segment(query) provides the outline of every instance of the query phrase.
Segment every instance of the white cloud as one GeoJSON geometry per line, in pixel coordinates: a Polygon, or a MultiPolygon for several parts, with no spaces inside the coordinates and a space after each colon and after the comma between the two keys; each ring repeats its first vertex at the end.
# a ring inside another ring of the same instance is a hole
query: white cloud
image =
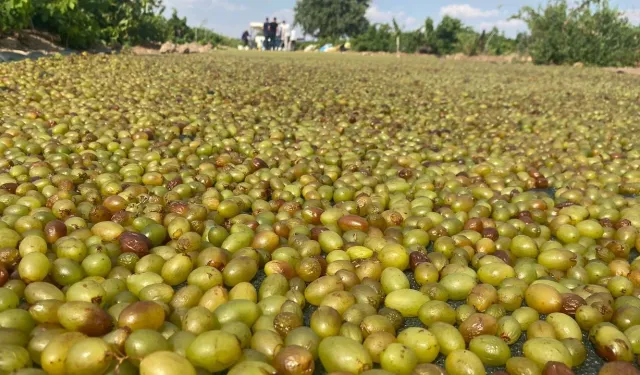
{"type": "Polygon", "coordinates": [[[214,8],[219,7],[227,11],[234,12],[239,11],[243,11],[248,9],[245,5],[239,4],[235,4],[231,2],[228,0],[211,0],[211,4],[212,4],[214,8]]]}
{"type": "Polygon", "coordinates": [[[637,24],[640,24],[640,9],[632,9],[634,10],[629,10],[622,12],[624,17],[628,18],[630,22],[637,24]]]}
{"type": "Polygon", "coordinates": [[[386,23],[391,22],[393,17],[393,13],[389,11],[384,11],[380,10],[377,6],[373,5],[367,9],[365,15],[369,20],[369,21],[373,23],[386,23]]]}
{"type": "Polygon", "coordinates": [[[477,29],[489,31],[494,27],[498,28],[499,30],[507,32],[509,34],[520,31],[525,31],[528,27],[524,21],[517,19],[510,19],[508,20],[500,20],[493,22],[483,22],[478,25],[477,29]]]}
{"type": "Polygon", "coordinates": [[[443,16],[447,15],[452,17],[464,19],[481,18],[486,18],[493,17],[499,15],[499,11],[497,9],[491,10],[482,10],[471,6],[467,4],[455,4],[445,6],[440,9],[440,14],[443,16]]]}
{"type": "Polygon", "coordinates": [[[395,12],[387,10],[383,10],[379,8],[375,5],[371,5],[367,10],[365,14],[366,18],[372,23],[382,23],[391,24],[394,18],[395,18],[401,28],[409,28],[413,26],[417,23],[417,19],[411,16],[407,16],[403,11],[395,12]]]}

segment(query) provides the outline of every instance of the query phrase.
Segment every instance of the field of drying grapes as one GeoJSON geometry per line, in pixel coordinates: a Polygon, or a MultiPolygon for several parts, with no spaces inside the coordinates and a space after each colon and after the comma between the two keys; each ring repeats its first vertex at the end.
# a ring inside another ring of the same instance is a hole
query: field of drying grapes
{"type": "Polygon", "coordinates": [[[428,57],[217,52],[182,56],[74,55],[0,64],[0,374],[51,375],[361,374],[368,375],[621,375],[636,374],[640,342],[640,77],[598,69],[448,61],[428,57]]]}

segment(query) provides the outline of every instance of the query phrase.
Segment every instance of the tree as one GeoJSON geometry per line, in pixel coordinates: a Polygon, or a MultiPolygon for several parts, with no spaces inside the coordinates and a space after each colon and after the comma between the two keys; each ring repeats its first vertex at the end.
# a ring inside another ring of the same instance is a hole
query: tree
{"type": "Polygon", "coordinates": [[[440,55],[445,55],[454,53],[459,36],[463,30],[463,28],[461,20],[448,16],[444,16],[443,18],[436,28],[434,33],[435,35],[435,52],[440,55]]]}
{"type": "Polygon", "coordinates": [[[425,21],[425,27],[424,25],[425,30],[425,34],[428,38],[434,31],[434,22],[432,18],[430,17],[428,17],[425,21]]]}
{"type": "MultiPolygon", "coordinates": [[[[444,16],[433,32],[428,32],[427,38],[427,42],[434,52],[439,55],[446,55],[451,54],[455,50],[459,35],[462,30],[462,23],[459,19],[448,16],[444,16]]],[[[433,29],[433,20],[428,17],[424,27],[433,29]]]]}
{"type": "Polygon", "coordinates": [[[3,2],[0,6],[0,33],[8,32],[28,26],[32,11],[32,5],[30,0],[3,0],[3,2]]]}
{"type": "MultiPolygon", "coordinates": [[[[487,31],[483,30],[482,31],[478,39],[477,46],[478,44],[478,50],[484,52],[482,53],[486,52],[488,43],[486,32],[487,31]]],[[[493,34],[493,30],[489,37],[489,42],[493,34]]]]}
{"type": "Polygon", "coordinates": [[[300,25],[305,34],[311,35],[317,38],[326,38],[337,39],[345,37],[354,37],[367,31],[369,24],[365,14],[371,0],[299,0],[294,7],[295,14],[294,25],[300,25]]]}
{"type": "Polygon", "coordinates": [[[395,39],[391,27],[387,24],[375,24],[369,26],[366,32],[361,34],[354,38],[353,43],[355,50],[360,51],[383,52],[392,52],[395,48],[395,39]]]}
{"type": "Polygon", "coordinates": [[[394,33],[396,46],[396,53],[399,53],[400,49],[400,38],[402,34],[402,31],[394,16],[392,20],[392,24],[394,29],[394,33]]]}
{"type": "Polygon", "coordinates": [[[184,38],[187,34],[189,29],[186,18],[180,18],[176,9],[172,8],[172,17],[168,21],[168,26],[170,34],[171,39],[175,41],[181,38],[184,38]]]}
{"type": "MultiPolygon", "coordinates": [[[[162,0],[0,0],[0,34],[18,32],[28,27],[57,35],[66,47],[78,49],[86,49],[102,45],[116,46],[121,45],[156,44],[164,42],[170,39],[182,42],[194,40],[195,29],[190,28],[185,17],[180,18],[175,9],[170,19],[165,18],[162,0]]],[[[199,36],[205,35],[205,42],[233,46],[237,45],[238,41],[201,28],[199,36]]]]}
{"type": "Polygon", "coordinates": [[[76,0],[31,0],[33,12],[30,18],[30,22],[34,27],[51,31],[59,36],[66,47],[79,48],[89,48],[100,40],[100,26],[91,13],[95,6],[94,1],[88,1],[81,3],[76,0]]]}
{"type": "Polygon", "coordinates": [[[530,35],[525,32],[521,32],[517,34],[515,41],[516,48],[519,54],[524,54],[528,53],[530,40],[530,35]]]}
{"type": "Polygon", "coordinates": [[[483,31],[478,43],[478,50],[490,55],[501,55],[518,51],[524,53],[525,47],[518,44],[524,34],[518,34],[520,39],[511,39],[505,36],[504,32],[500,32],[498,28],[494,26],[491,31],[487,34],[483,31]]]}
{"type": "Polygon", "coordinates": [[[436,52],[437,45],[436,41],[436,37],[434,27],[434,22],[432,18],[428,17],[425,21],[424,31],[426,48],[424,48],[424,52],[431,53],[436,52]]]}
{"type": "Polygon", "coordinates": [[[423,48],[426,46],[425,35],[419,28],[418,30],[403,32],[400,37],[401,37],[401,51],[407,53],[413,53],[422,51],[423,52],[427,52],[423,48]]]}
{"type": "Polygon", "coordinates": [[[607,0],[585,0],[577,7],[570,9],[567,0],[553,0],[544,7],[540,6],[536,9],[529,7],[523,7],[518,14],[512,17],[524,20],[530,29],[530,36],[527,41],[528,50],[536,64],[560,64],[582,62],[587,64],[607,66],[618,65],[632,65],[640,61],[640,28],[635,27],[614,8],[610,7],[607,0]]]}
{"type": "Polygon", "coordinates": [[[30,17],[33,25],[38,29],[46,30],[58,35],[67,47],[84,49],[92,47],[101,42],[108,45],[121,44],[135,44],[147,42],[163,42],[167,37],[166,21],[162,14],[164,8],[160,0],[132,0],[115,2],[107,0],[29,0],[33,11],[30,17]]]}
{"type": "Polygon", "coordinates": [[[479,35],[475,31],[470,28],[463,28],[457,33],[456,38],[457,42],[454,44],[454,48],[452,52],[461,52],[468,56],[473,56],[478,54],[479,48],[479,35]]]}
{"type": "Polygon", "coordinates": [[[108,40],[120,43],[138,43],[144,41],[140,39],[140,30],[153,24],[152,20],[164,11],[161,0],[131,0],[127,1],[109,2],[109,10],[106,14],[108,15],[107,22],[107,30],[109,30],[108,40]]]}

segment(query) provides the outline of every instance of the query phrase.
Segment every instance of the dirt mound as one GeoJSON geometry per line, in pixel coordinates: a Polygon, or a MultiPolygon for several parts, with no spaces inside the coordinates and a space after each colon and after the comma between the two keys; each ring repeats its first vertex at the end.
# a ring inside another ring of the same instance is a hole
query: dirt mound
{"type": "Polygon", "coordinates": [[[36,31],[27,30],[13,35],[0,39],[0,61],[15,61],[27,58],[33,59],[55,53],[59,53],[66,54],[73,53],[73,51],[60,46],[60,39],[48,33],[36,31]]]}
{"type": "Polygon", "coordinates": [[[625,74],[640,75],[640,65],[639,67],[632,68],[634,67],[618,68],[605,68],[608,70],[618,74],[625,74]]]}
{"type": "Polygon", "coordinates": [[[200,53],[207,52],[213,49],[213,46],[210,44],[203,45],[195,42],[178,45],[170,42],[167,42],[162,45],[159,52],[163,54],[170,53],[186,54],[191,53],[200,53]]]}
{"type": "Polygon", "coordinates": [[[36,51],[40,51],[44,53],[61,52],[65,50],[65,48],[61,47],[59,38],[44,32],[27,30],[8,37],[0,39],[0,50],[6,50],[27,52],[36,51]]]}
{"type": "MultiPolygon", "coordinates": [[[[56,53],[60,53],[65,55],[78,52],[61,46],[61,41],[59,37],[43,32],[30,30],[26,30],[4,38],[0,38],[0,62],[16,61],[26,59],[35,59],[44,56],[56,53]]],[[[176,44],[168,42],[161,45],[151,45],[135,46],[129,49],[128,52],[135,55],[171,54],[176,53],[184,54],[193,53],[202,53],[210,51],[215,48],[210,44],[203,45],[198,43],[176,44]]],[[[112,53],[114,50],[123,52],[120,47],[112,48],[102,47],[87,51],[90,53],[112,53]]]]}
{"type": "Polygon", "coordinates": [[[516,54],[500,55],[502,56],[484,55],[468,56],[461,53],[456,54],[443,57],[448,60],[461,61],[476,61],[498,63],[526,62],[532,62],[531,56],[523,56],[516,54]]]}

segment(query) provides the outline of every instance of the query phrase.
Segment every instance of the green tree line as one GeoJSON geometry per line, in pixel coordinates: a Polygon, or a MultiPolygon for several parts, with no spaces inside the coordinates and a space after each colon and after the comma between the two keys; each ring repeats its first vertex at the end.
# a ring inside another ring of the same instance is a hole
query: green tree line
{"type": "Polygon", "coordinates": [[[513,53],[518,49],[522,36],[515,39],[507,37],[495,27],[487,31],[477,32],[472,28],[463,24],[461,20],[446,15],[436,27],[431,17],[427,19],[421,28],[411,31],[402,31],[394,19],[392,25],[384,24],[377,24],[369,25],[366,31],[352,39],[353,48],[358,51],[396,52],[396,38],[400,41],[400,52],[411,53],[419,52],[440,55],[447,55],[457,53],[462,53],[470,56],[482,54],[499,55],[513,53]]]}
{"type": "Polygon", "coordinates": [[[164,17],[165,7],[160,0],[0,0],[0,34],[7,34],[25,29],[34,29],[46,31],[59,36],[62,43],[68,48],[86,49],[102,45],[135,45],[173,41],[181,43],[196,41],[194,35],[198,34],[197,42],[217,44],[233,44],[234,40],[205,29],[197,30],[188,26],[186,18],[180,18],[174,8],[171,17],[164,17]]]}
{"type": "Polygon", "coordinates": [[[523,20],[528,27],[528,32],[519,34],[514,38],[509,38],[495,28],[478,32],[458,19],[446,15],[436,26],[430,17],[420,28],[410,31],[401,30],[395,21],[391,24],[370,24],[365,15],[371,0],[299,0],[295,8],[295,22],[304,32],[317,38],[320,44],[327,42],[339,45],[348,39],[356,51],[396,52],[396,38],[400,38],[400,52],[414,53],[419,52],[443,55],[462,53],[469,55],[483,54],[498,55],[513,53],[529,54],[536,64],[568,64],[578,62],[593,65],[611,66],[632,65],[640,63],[640,27],[634,25],[606,0],[584,0],[576,7],[571,8],[566,0],[550,0],[537,8],[524,7],[511,18],[523,20]]]}
{"type": "MultiPolygon", "coordinates": [[[[446,16],[436,25],[430,17],[416,30],[402,30],[395,21],[391,24],[371,24],[364,15],[371,4],[369,0],[297,0],[295,8],[295,22],[307,34],[319,39],[318,43],[331,42],[335,44],[348,39],[356,51],[396,52],[396,40],[400,39],[400,51],[410,53],[420,52],[441,55],[460,53],[468,55],[483,54],[501,55],[516,52],[529,54],[537,64],[567,64],[578,62],[594,65],[632,65],[640,62],[640,27],[634,25],[606,0],[584,0],[576,7],[571,8],[566,0],[551,0],[538,7],[524,7],[513,17],[525,21],[529,32],[519,34],[516,38],[509,38],[496,29],[478,32],[458,19],[446,16]]],[[[43,30],[59,36],[63,44],[70,48],[85,49],[101,45],[132,45],[173,41],[180,43],[196,41],[211,44],[236,45],[238,41],[202,28],[189,27],[186,18],[180,18],[174,8],[170,17],[166,17],[162,0],[0,0],[0,36],[24,29],[43,30]]]]}

